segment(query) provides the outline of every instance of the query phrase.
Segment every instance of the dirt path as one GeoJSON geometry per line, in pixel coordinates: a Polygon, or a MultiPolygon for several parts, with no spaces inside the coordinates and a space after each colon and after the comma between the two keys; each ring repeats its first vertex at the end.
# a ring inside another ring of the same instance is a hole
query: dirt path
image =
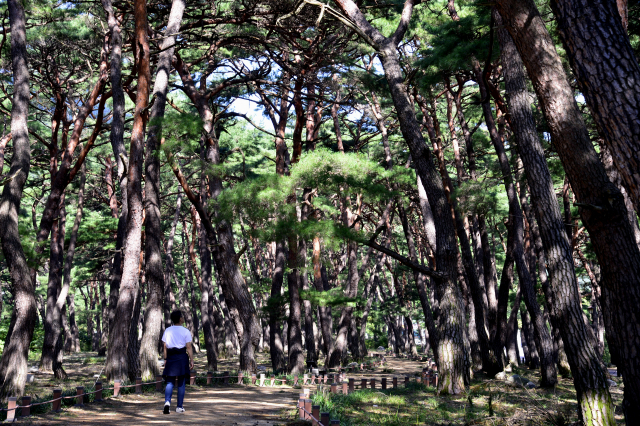
{"type": "Polygon", "coordinates": [[[263,426],[274,425],[281,422],[281,410],[294,408],[300,391],[289,387],[275,388],[262,388],[233,385],[229,387],[199,388],[187,389],[184,405],[186,413],[180,414],[175,413],[176,401],[175,391],[173,396],[171,414],[165,416],[162,411],[164,399],[161,393],[138,395],[128,395],[122,398],[105,400],[105,402],[86,404],[84,408],[70,408],[57,415],[50,414],[33,418],[30,423],[21,420],[21,423],[51,425],[55,424],[136,425],[136,426],[180,423],[187,424],[202,424],[228,426],[263,426]]]}

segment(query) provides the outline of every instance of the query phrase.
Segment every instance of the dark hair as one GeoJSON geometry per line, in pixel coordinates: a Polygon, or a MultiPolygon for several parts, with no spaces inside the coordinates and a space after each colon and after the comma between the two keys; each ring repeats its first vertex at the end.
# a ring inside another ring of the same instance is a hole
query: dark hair
{"type": "Polygon", "coordinates": [[[175,310],[170,314],[171,322],[175,325],[177,325],[182,317],[183,316],[181,311],[179,310],[175,310]]]}

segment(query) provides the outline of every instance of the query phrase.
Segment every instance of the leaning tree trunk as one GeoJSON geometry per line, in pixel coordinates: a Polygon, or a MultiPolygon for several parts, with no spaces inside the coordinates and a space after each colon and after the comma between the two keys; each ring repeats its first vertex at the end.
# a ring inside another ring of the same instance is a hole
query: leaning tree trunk
{"type": "MultiPolygon", "coordinates": [[[[312,259],[314,271],[314,286],[317,292],[329,291],[329,283],[325,268],[321,260],[321,254],[320,237],[316,235],[313,241],[312,259]]],[[[325,365],[327,365],[333,350],[333,340],[331,332],[331,307],[319,305],[318,308],[318,314],[323,343],[325,358],[325,365]]]]}
{"type": "Polygon", "coordinates": [[[168,78],[170,74],[176,35],[179,31],[185,4],[185,0],[173,0],[165,33],[165,37],[160,46],[161,52],[159,58],[153,92],[154,101],[149,119],[150,123],[146,145],[145,182],[145,275],[148,291],[147,302],[145,306],[144,329],[140,351],[140,365],[142,378],[153,377],[159,372],[157,358],[158,344],[162,327],[163,307],[163,298],[165,291],[165,286],[162,263],[162,237],[160,203],[160,158],[156,153],[160,147],[159,140],[162,133],[161,122],[164,118],[168,85],[168,78]]]}
{"type": "Polygon", "coordinates": [[[134,119],[130,148],[127,189],[128,203],[128,216],[124,249],[124,260],[123,271],[118,300],[115,311],[115,320],[110,330],[109,345],[105,369],[105,374],[108,379],[125,379],[129,371],[128,351],[131,323],[138,292],[143,208],[141,179],[142,175],[142,163],[144,147],[144,139],[145,111],[148,105],[150,75],[149,60],[149,48],[147,30],[147,17],[146,0],[135,0],[134,5],[135,29],[135,41],[138,46],[136,53],[136,65],[138,73],[138,81],[134,119]]]}
{"type": "MultiPolygon", "coordinates": [[[[609,318],[618,320],[634,310],[628,303],[638,305],[638,294],[631,278],[640,276],[640,257],[619,191],[608,179],[594,149],[576,103],[573,90],[568,83],[560,58],[533,1],[500,0],[497,5],[503,22],[513,39],[501,36],[503,49],[508,49],[505,76],[514,77],[507,84],[513,125],[530,186],[536,216],[545,250],[554,301],[551,313],[559,326],[574,378],[582,421],[590,425],[614,425],[613,410],[605,372],[593,347],[584,320],[573,268],[571,248],[564,229],[552,182],[538,137],[527,97],[522,66],[518,60],[518,52],[526,65],[549,125],[553,140],[577,198],[581,204],[581,217],[593,240],[606,280],[607,296],[602,299],[619,302],[609,318]],[[606,215],[591,206],[606,206],[606,215]]],[[[632,330],[621,323],[611,323],[620,335],[625,334],[632,342],[613,342],[618,347],[630,347],[640,343],[636,333],[626,334],[632,330]]]]}
{"type": "MultiPolygon", "coordinates": [[[[612,153],[613,161],[622,178],[624,186],[633,202],[636,212],[640,212],[640,119],[640,65],[637,60],[618,8],[614,0],[555,0],[550,3],[557,22],[559,36],[562,41],[580,90],[584,97],[601,136],[612,153]]],[[[637,399],[640,385],[632,387],[637,399]]],[[[640,408],[636,406],[635,410],[640,414],[640,408]]],[[[640,416],[633,419],[640,420],[640,416]]]]}
{"type": "Polygon", "coordinates": [[[541,371],[540,387],[554,387],[557,383],[557,372],[553,355],[553,343],[535,294],[535,284],[525,258],[524,247],[524,219],[509,162],[502,139],[498,133],[493,117],[489,100],[489,95],[479,63],[474,59],[474,70],[480,89],[481,95],[484,100],[482,107],[486,124],[490,133],[490,137],[497,154],[509,205],[509,220],[513,221],[513,225],[509,227],[509,231],[514,232],[513,255],[524,301],[530,316],[534,332],[534,337],[539,356],[541,371]]]}
{"type": "Polygon", "coordinates": [[[11,56],[13,75],[13,94],[11,116],[11,126],[13,141],[13,154],[9,175],[13,177],[9,182],[5,183],[0,201],[0,242],[13,285],[14,307],[4,349],[0,363],[0,399],[15,395],[22,395],[26,380],[29,345],[32,339],[37,315],[34,293],[34,286],[21,242],[19,231],[19,219],[20,203],[30,167],[30,148],[27,123],[30,93],[29,88],[29,74],[27,60],[25,18],[24,10],[21,2],[16,0],[8,0],[9,20],[11,28],[11,56]]]}

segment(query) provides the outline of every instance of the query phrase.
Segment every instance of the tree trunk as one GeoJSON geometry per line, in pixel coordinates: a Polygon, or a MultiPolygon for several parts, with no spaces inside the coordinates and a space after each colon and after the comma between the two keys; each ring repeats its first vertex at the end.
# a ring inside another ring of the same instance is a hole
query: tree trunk
{"type": "MultiPolygon", "coordinates": [[[[165,33],[165,37],[160,46],[161,53],[158,59],[158,63],[153,91],[154,102],[151,108],[150,123],[146,145],[145,178],[145,228],[146,232],[145,247],[145,275],[149,293],[146,304],[144,324],[145,328],[142,339],[140,357],[141,373],[143,378],[154,377],[159,373],[157,354],[162,331],[164,295],[171,295],[170,273],[168,284],[163,273],[162,260],[162,237],[160,203],[160,157],[156,154],[160,146],[159,139],[162,134],[161,122],[164,118],[169,75],[172,61],[176,35],[179,31],[185,4],[185,0],[173,0],[165,33]]],[[[181,200],[179,195],[177,209],[172,226],[171,240],[167,247],[172,246],[181,200]]],[[[167,257],[171,259],[171,271],[173,268],[173,259],[169,249],[167,257]]]]}
{"type": "Polygon", "coordinates": [[[80,352],[81,348],[79,338],[79,330],[76,319],[75,306],[75,296],[73,292],[69,292],[67,296],[66,303],[68,310],[68,327],[69,333],[65,338],[65,342],[64,351],[68,354],[80,352]]]}
{"type": "Polygon", "coordinates": [[[528,349],[528,356],[525,355],[530,369],[536,369],[540,367],[540,360],[536,343],[534,336],[534,330],[530,320],[529,313],[525,306],[521,311],[522,328],[521,331],[521,340],[525,342],[528,349]]]}
{"type": "Polygon", "coordinates": [[[105,369],[105,374],[108,380],[119,379],[125,379],[130,368],[127,356],[132,318],[135,309],[139,285],[139,273],[143,208],[141,180],[142,174],[142,163],[144,147],[144,130],[146,110],[148,103],[150,74],[149,61],[149,50],[147,30],[147,19],[146,0],[135,0],[134,5],[136,53],[136,65],[138,72],[138,81],[134,119],[130,148],[127,189],[128,203],[128,216],[124,249],[124,258],[123,275],[115,315],[117,319],[110,330],[109,345],[105,369]]]}
{"type": "Polygon", "coordinates": [[[61,320],[60,312],[56,304],[61,291],[64,259],[65,219],[66,214],[64,206],[65,198],[64,192],[60,200],[60,204],[57,209],[57,218],[54,222],[51,230],[50,249],[49,272],[47,289],[46,310],[46,314],[43,319],[44,333],[42,352],[39,369],[42,372],[52,373],[57,354],[56,355],[55,350],[60,332],[61,320]]]}
{"type": "MultiPolygon", "coordinates": [[[[326,270],[321,260],[321,254],[320,237],[316,235],[313,241],[313,246],[312,259],[314,270],[314,286],[317,292],[329,291],[329,284],[326,270]]],[[[333,341],[331,333],[332,326],[331,321],[331,307],[319,305],[318,308],[318,315],[322,337],[325,357],[325,365],[327,365],[333,350],[333,341]]]]}
{"type": "Polygon", "coordinates": [[[288,267],[290,271],[288,275],[288,282],[290,313],[288,319],[288,352],[289,358],[288,367],[291,374],[302,374],[304,371],[304,357],[302,341],[301,324],[301,304],[299,291],[298,268],[298,253],[297,240],[296,236],[289,236],[289,252],[288,267]]]}
{"type": "MultiPolygon", "coordinates": [[[[528,70],[551,131],[554,147],[558,152],[578,201],[585,207],[581,207],[581,217],[590,234],[607,278],[607,289],[613,300],[619,300],[616,312],[633,312],[630,303],[638,304],[638,293],[624,283],[640,269],[640,257],[619,191],[609,181],[592,145],[553,42],[532,0],[516,2],[512,0],[500,0],[497,6],[503,21],[528,70]],[[610,206],[605,216],[589,206],[610,206]],[[613,293],[613,288],[621,288],[613,293]]],[[[506,65],[512,67],[504,76],[520,72],[507,89],[513,125],[530,186],[534,208],[547,258],[549,274],[554,296],[552,315],[559,326],[572,370],[579,404],[581,420],[590,425],[614,424],[612,406],[605,373],[592,346],[584,322],[573,269],[571,250],[564,229],[552,182],[536,132],[525,88],[522,67],[517,60],[517,53],[512,44],[506,65]],[[520,128],[520,123],[528,123],[520,128]]],[[[626,347],[640,343],[637,337],[626,336],[635,341],[623,343],[626,347]]],[[[612,317],[626,317],[626,314],[613,313],[612,317]]],[[[501,36],[503,50],[508,40],[501,36]]]]}
{"type": "MultiPolygon", "coordinates": [[[[191,213],[193,222],[192,227],[192,237],[189,246],[189,252],[191,263],[201,294],[200,304],[201,318],[201,323],[204,336],[205,346],[207,357],[208,371],[217,371],[217,349],[215,341],[215,326],[214,319],[209,308],[209,286],[212,285],[212,272],[211,255],[207,245],[206,235],[203,234],[200,222],[192,207],[191,213]],[[201,270],[198,272],[195,250],[195,242],[199,240],[199,246],[201,270]]],[[[186,223],[183,225],[186,230],[186,223]]]]}
{"type": "Polygon", "coordinates": [[[506,340],[506,346],[508,358],[510,363],[515,366],[520,365],[520,359],[517,341],[518,327],[518,323],[517,316],[520,308],[521,300],[521,293],[519,288],[518,288],[515,301],[511,311],[507,327],[506,340]]]}
{"type": "Polygon", "coordinates": [[[11,114],[11,127],[13,139],[13,155],[9,174],[14,178],[4,184],[0,206],[0,241],[13,286],[14,308],[5,346],[0,363],[0,399],[15,395],[22,395],[26,381],[29,345],[32,338],[37,316],[34,286],[21,242],[19,231],[19,219],[20,203],[30,167],[30,148],[27,123],[30,92],[26,45],[25,15],[22,3],[16,0],[8,0],[9,20],[11,28],[11,56],[13,75],[13,94],[11,114]]]}
{"type": "Polygon", "coordinates": [[[275,262],[270,297],[268,301],[269,313],[270,341],[270,354],[272,366],[274,372],[282,372],[285,367],[284,346],[282,341],[280,324],[281,320],[281,296],[285,265],[287,255],[285,246],[283,241],[276,242],[275,257],[275,262]]]}
{"type": "MultiPolygon", "coordinates": [[[[611,151],[614,163],[622,178],[624,186],[633,202],[636,212],[640,212],[640,176],[637,172],[640,168],[640,104],[638,100],[640,93],[640,65],[636,58],[616,3],[612,0],[555,0],[550,3],[558,26],[558,31],[576,78],[580,91],[584,96],[592,116],[605,143],[611,151]]],[[[634,391],[640,390],[640,384],[634,391]]]]}
{"type": "Polygon", "coordinates": [[[490,97],[484,81],[483,73],[478,62],[474,60],[474,71],[480,88],[481,96],[485,100],[482,104],[484,116],[492,142],[497,154],[509,205],[509,221],[513,220],[513,225],[508,228],[515,234],[513,250],[513,255],[522,291],[522,296],[530,316],[534,333],[535,344],[540,357],[541,375],[540,387],[554,387],[557,382],[557,373],[553,356],[553,343],[546,325],[535,294],[535,283],[531,276],[525,257],[524,248],[524,239],[523,216],[515,186],[511,169],[502,140],[498,133],[489,102],[490,97]]]}

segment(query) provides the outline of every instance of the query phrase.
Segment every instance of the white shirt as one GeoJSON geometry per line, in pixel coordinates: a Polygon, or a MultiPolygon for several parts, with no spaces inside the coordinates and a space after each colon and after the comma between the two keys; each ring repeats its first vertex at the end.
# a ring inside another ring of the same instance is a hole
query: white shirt
{"type": "Polygon", "coordinates": [[[183,326],[171,326],[166,329],[163,335],[162,340],[166,344],[167,348],[178,348],[176,349],[184,348],[188,342],[192,342],[191,332],[183,326]]]}

